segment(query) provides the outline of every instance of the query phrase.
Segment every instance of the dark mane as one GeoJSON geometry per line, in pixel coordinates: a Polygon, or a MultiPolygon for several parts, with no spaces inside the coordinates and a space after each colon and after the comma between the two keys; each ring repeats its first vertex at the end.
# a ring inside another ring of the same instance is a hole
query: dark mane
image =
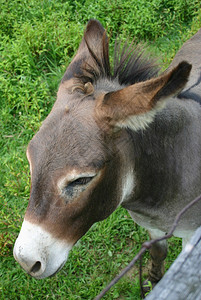
{"type": "Polygon", "coordinates": [[[141,44],[137,45],[138,44],[132,43],[129,47],[126,42],[121,49],[121,43],[116,42],[114,52],[113,70],[113,74],[114,78],[118,78],[120,84],[130,85],[135,83],[145,81],[158,75],[160,69],[154,59],[149,57],[147,50],[146,45],[141,44]]]}
{"type": "Polygon", "coordinates": [[[158,75],[160,69],[154,59],[149,57],[146,45],[140,44],[138,45],[134,42],[129,45],[126,42],[122,47],[122,43],[116,41],[115,44],[113,60],[113,67],[111,68],[109,57],[109,46],[108,39],[104,33],[100,50],[97,55],[96,50],[92,50],[93,46],[90,44],[85,35],[85,41],[93,62],[92,64],[86,63],[82,66],[83,74],[81,76],[83,83],[90,82],[95,83],[101,78],[106,78],[110,80],[117,80],[122,85],[130,85],[139,82],[145,81],[158,75]]]}

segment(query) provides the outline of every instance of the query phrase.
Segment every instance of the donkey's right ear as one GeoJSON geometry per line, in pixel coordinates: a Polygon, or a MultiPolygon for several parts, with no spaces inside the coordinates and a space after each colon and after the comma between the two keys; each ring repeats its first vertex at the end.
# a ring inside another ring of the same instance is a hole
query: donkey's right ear
{"type": "Polygon", "coordinates": [[[170,71],[165,73],[158,77],[146,81],[133,84],[120,90],[100,95],[96,102],[95,113],[96,119],[102,127],[106,129],[111,128],[129,128],[134,131],[146,129],[153,120],[157,112],[161,110],[164,107],[166,100],[176,95],[183,89],[187,82],[192,66],[187,62],[183,61],[176,67],[170,71]]]}
{"type": "Polygon", "coordinates": [[[74,57],[67,69],[62,80],[63,81],[64,81],[68,80],[76,76],[77,74],[78,76],[83,74],[82,68],[84,64],[89,65],[93,65],[93,57],[91,53],[95,54],[97,58],[100,58],[102,54],[102,44],[103,38],[107,38],[105,31],[105,30],[99,21],[95,20],[90,20],[88,23],[84,33],[84,36],[81,42],[76,55],[74,57]]]}

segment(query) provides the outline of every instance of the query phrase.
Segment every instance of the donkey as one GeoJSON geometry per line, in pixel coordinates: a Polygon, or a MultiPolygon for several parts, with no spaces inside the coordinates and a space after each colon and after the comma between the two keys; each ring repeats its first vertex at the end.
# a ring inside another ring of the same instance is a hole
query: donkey
{"type": "MultiPolygon", "coordinates": [[[[113,69],[109,62],[108,39],[103,26],[97,20],[90,20],[87,26],[77,53],[68,67],[60,84],[56,101],[50,113],[39,130],[30,142],[27,149],[27,157],[30,165],[31,179],[31,193],[21,230],[14,247],[14,256],[27,273],[35,278],[40,279],[53,275],[61,269],[67,260],[70,249],[89,229],[95,222],[105,219],[120,205],[127,209],[134,221],[148,230],[151,238],[159,237],[169,231],[176,215],[184,206],[201,193],[201,37],[201,30],[190,40],[186,42],[167,70],[161,74],[154,60],[148,57],[143,47],[134,45],[126,46],[115,45],[113,69]]],[[[201,225],[201,203],[198,203],[184,215],[174,233],[176,237],[181,237],[186,244],[196,228],[201,225]]],[[[154,286],[163,276],[163,263],[167,253],[167,246],[165,241],[153,245],[151,252],[152,265],[149,274],[149,279],[154,286]]]]}

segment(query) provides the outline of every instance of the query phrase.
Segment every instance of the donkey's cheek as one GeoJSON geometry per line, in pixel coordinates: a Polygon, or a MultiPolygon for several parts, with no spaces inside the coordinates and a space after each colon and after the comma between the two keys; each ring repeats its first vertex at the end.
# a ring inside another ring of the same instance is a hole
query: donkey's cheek
{"type": "Polygon", "coordinates": [[[40,279],[51,276],[57,272],[62,268],[66,261],[68,257],[69,252],[74,244],[54,238],[51,234],[39,226],[30,222],[25,220],[22,225],[20,233],[15,243],[14,250],[13,249],[15,259],[17,260],[27,273],[36,278],[40,279]]]}

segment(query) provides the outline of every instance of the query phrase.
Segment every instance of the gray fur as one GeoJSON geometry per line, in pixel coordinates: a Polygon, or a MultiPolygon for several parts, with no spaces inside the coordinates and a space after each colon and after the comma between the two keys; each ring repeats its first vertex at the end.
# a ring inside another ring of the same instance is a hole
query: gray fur
{"type": "MultiPolygon", "coordinates": [[[[199,30],[195,36],[185,43],[174,59],[169,68],[175,66],[184,59],[192,64],[192,69],[188,83],[177,99],[170,99],[165,109],[157,114],[154,121],[147,130],[139,133],[131,132],[133,148],[136,153],[135,158],[135,168],[139,184],[136,188],[134,195],[127,203],[123,203],[124,207],[143,215],[148,216],[152,221],[152,226],[166,232],[169,230],[177,213],[188,203],[201,193],[201,104],[201,82],[200,78],[201,72],[201,30],[199,30]],[[187,100],[185,95],[192,96],[187,100]]],[[[180,222],[175,234],[181,237],[184,237],[201,225],[201,203],[198,203],[185,214],[180,222]]]]}
{"type": "MultiPolygon", "coordinates": [[[[199,137],[201,130],[201,124],[200,120],[201,110],[201,106],[192,100],[185,100],[183,101],[174,99],[169,101],[167,107],[162,111],[157,114],[154,121],[147,130],[138,133],[130,132],[131,136],[131,143],[133,143],[134,159],[133,163],[137,179],[137,184],[133,195],[130,200],[122,204],[126,208],[151,219],[151,227],[159,229],[162,231],[167,232],[170,228],[176,215],[185,205],[196,197],[201,193],[201,140],[199,137]]],[[[201,202],[188,211],[181,221],[177,230],[188,231],[192,231],[201,225],[201,220],[200,216],[201,208],[201,202]]]]}

